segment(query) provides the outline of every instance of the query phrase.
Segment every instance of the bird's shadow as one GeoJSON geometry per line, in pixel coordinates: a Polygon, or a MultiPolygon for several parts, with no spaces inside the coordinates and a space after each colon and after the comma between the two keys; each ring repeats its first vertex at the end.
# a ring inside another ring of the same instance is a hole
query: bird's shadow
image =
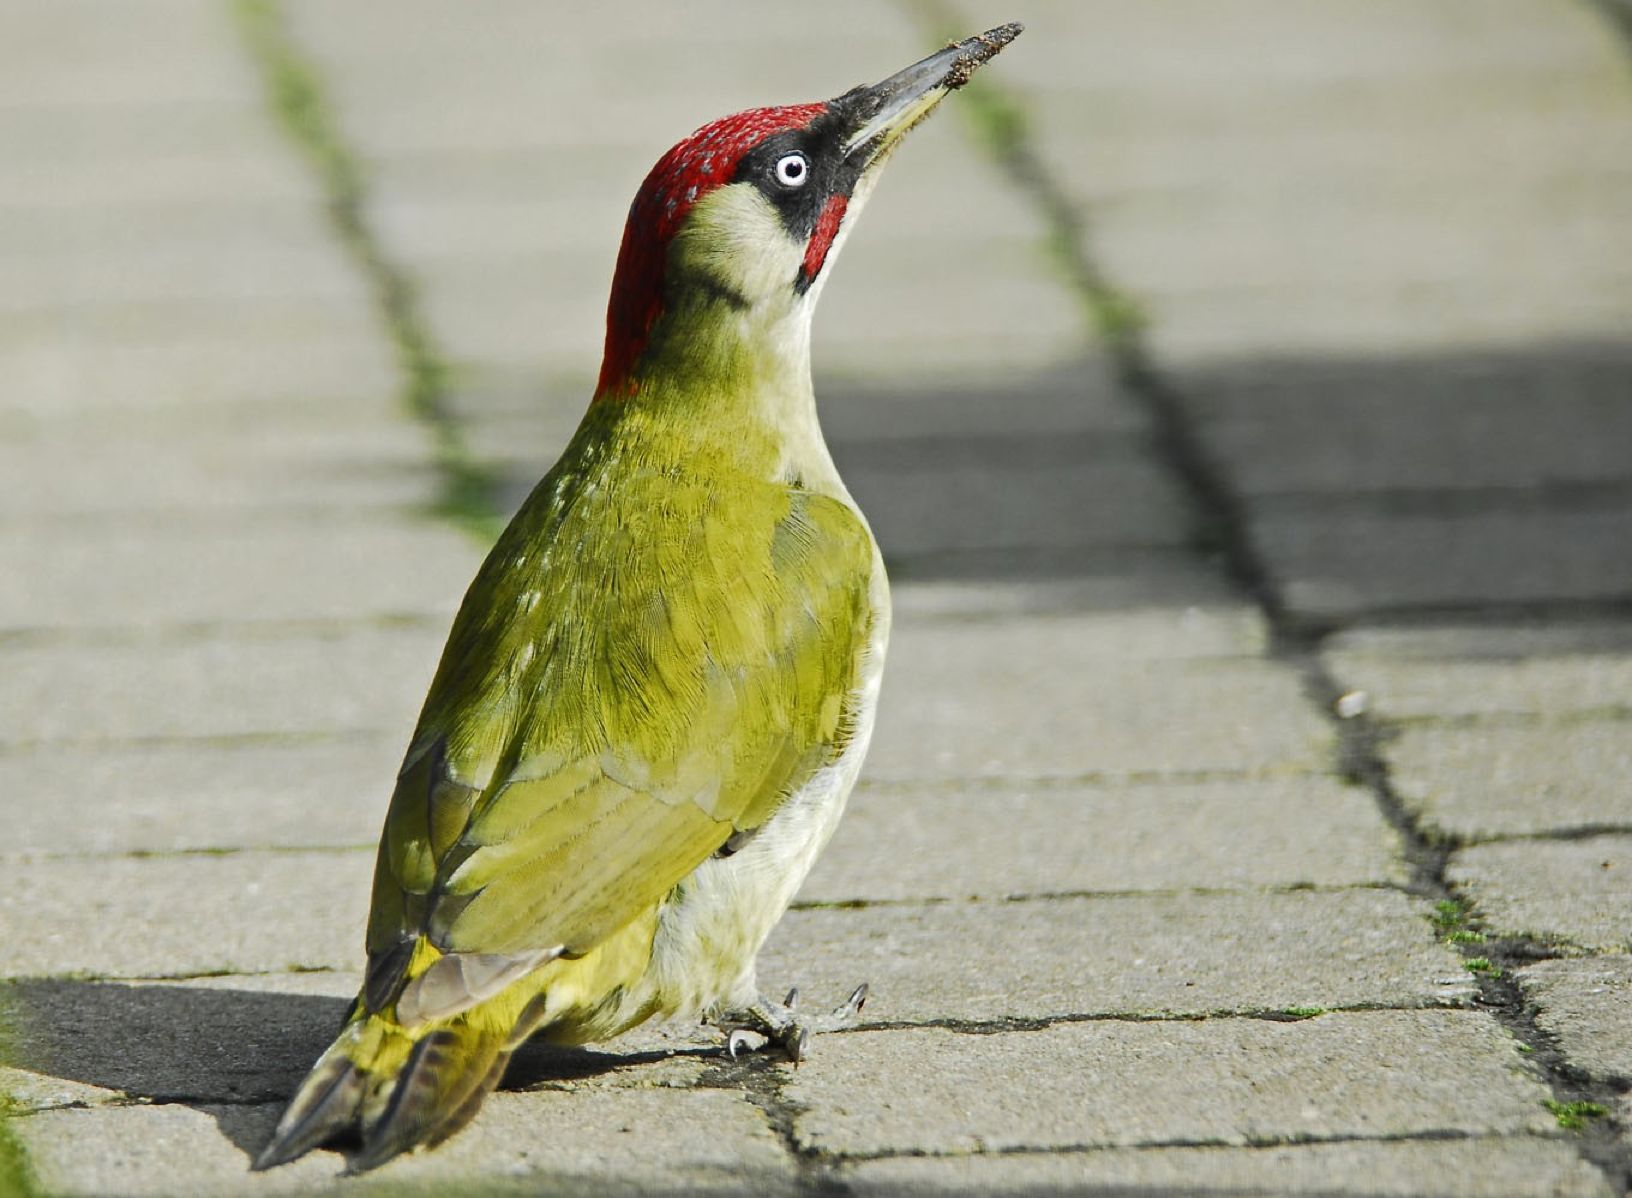
{"type": "MultiPolygon", "coordinates": [[[[267,1143],[282,1106],[339,1029],[351,1003],[343,998],[184,985],[50,979],[0,983],[0,1026],[8,1027],[0,1062],[51,1079],[84,1084],[149,1102],[186,1105],[210,1115],[226,1138],[252,1158],[267,1143]]],[[[704,1048],[614,1053],[531,1043],[519,1049],[505,1077],[504,1090],[528,1089],[555,1082],[583,1080],[704,1048]]]]}

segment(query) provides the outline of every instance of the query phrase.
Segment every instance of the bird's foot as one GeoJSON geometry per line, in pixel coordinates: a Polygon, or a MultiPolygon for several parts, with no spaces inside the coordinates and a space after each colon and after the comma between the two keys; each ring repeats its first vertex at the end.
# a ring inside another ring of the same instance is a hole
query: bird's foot
{"type": "Polygon", "coordinates": [[[865,982],[855,989],[844,1003],[827,1013],[810,1015],[799,1012],[799,991],[795,986],[780,1004],[764,997],[744,1010],[731,1013],[721,1021],[728,1026],[735,1024],[727,1036],[725,1050],[733,1059],[746,1051],[754,1051],[771,1043],[782,1050],[789,1060],[797,1064],[808,1054],[811,1035],[838,1029],[855,1021],[867,998],[869,987],[865,982]]]}

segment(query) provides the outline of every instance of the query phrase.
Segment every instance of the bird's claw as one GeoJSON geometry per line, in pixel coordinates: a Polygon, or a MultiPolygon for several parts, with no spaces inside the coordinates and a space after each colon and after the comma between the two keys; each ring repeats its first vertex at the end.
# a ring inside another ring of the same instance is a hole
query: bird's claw
{"type": "Polygon", "coordinates": [[[728,1033],[725,1045],[726,1054],[733,1059],[771,1043],[781,1049],[789,1061],[797,1064],[807,1058],[812,1034],[831,1030],[854,1021],[862,1009],[869,994],[869,986],[864,983],[853,990],[846,1001],[827,1014],[800,1019],[797,1015],[801,994],[797,987],[791,988],[780,1004],[764,998],[727,1019],[741,1024],[728,1033]]]}

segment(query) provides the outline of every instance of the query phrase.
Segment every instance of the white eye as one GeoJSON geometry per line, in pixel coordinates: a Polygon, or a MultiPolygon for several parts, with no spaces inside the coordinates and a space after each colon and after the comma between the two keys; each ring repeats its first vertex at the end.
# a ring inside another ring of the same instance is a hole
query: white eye
{"type": "Polygon", "coordinates": [[[791,188],[803,187],[808,180],[809,166],[806,156],[797,152],[787,154],[778,159],[774,168],[774,174],[777,181],[784,186],[791,188]]]}

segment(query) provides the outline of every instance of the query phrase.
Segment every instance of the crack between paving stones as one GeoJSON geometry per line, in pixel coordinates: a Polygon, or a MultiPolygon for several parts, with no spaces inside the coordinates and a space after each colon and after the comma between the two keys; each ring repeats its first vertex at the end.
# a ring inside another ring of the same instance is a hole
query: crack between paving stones
{"type": "Polygon", "coordinates": [[[295,40],[278,0],[235,0],[233,8],[249,56],[262,73],[271,111],[312,168],[324,192],[331,221],[375,295],[376,303],[394,345],[403,377],[402,394],[407,411],[431,432],[444,487],[433,513],[460,527],[486,548],[503,527],[496,501],[500,481],[496,473],[478,463],[447,400],[448,366],[437,349],[409,278],[391,259],[366,217],[367,185],[364,165],[344,134],[327,96],[320,68],[295,40]]]}
{"type": "Polygon", "coordinates": [[[1517,1137],[1555,1143],[1562,1137],[1521,1128],[1510,1131],[1471,1131],[1453,1128],[1430,1128],[1412,1132],[1363,1134],[1248,1136],[1237,1139],[1218,1137],[1180,1137],[1150,1140],[1087,1142],[1053,1145],[1011,1145],[989,1148],[879,1150],[834,1154],[840,1165],[899,1159],[953,1159],[967,1157],[1005,1157],[1076,1154],[1083,1155],[1114,1151],[1155,1151],[1167,1149],[1237,1149],[1257,1151],[1328,1145],[1503,1141],[1517,1137]]]}
{"type": "MultiPolygon", "coordinates": [[[[1181,396],[1157,368],[1143,334],[1144,321],[1136,304],[1101,270],[1091,254],[1087,217],[1031,140],[1024,108],[984,75],[967,88],[961,108],[988,155],[1039,214],[1048,232],[1050,252],[1101,338],[1122,388],[1145,408],[1155,430],[1155,450],[1188,498],[1197,552],[1217,560],[1235,585],[1258,604],[1271,630],[1266,656],[1297,673],[1305,694],[1335,730],[1338,774],[1366,788],[1397,835],[1412,878],[1409,891],[1467,912],[1445,877],[1451,850],[1428,836],[1394,788],[1382,746],[1384,728],[1368,714],[1344,720],[1336,716],[1336,701],[1347,692],[1321,658],[1322,641],[1335,625],[1295,614],[1287,608],[1253,545],[1245,504],[1212,457],[1181,396]]],[[[1517,943],[1500,941],[1483,944],[1452,943],[1467,964],[1483,956],[1497,968],[1473,973],[1481,1004],[1513,1038],[1532,1047],[1528,1061],[1558,1104],[1587,1100],[1613,1112],[1616,1089],[1570,1063],[1556,1040],[1538,1026],[1535,1007],[1526,1001],[1511,975],[1517,943]]],[[[1621,1126],[1612,1114],[1590,1120],[1575,1141],[1580,1155],[1623,1191],[1632,1188],[1632,1143],[1617,1144],[1621,1126]]],[[[961,26],[947,0],[905,0],[937,34],[961,26]]],[[[1623,614],[1625,604],[1592,604],[1593,609],[1623,614]]]]}
{"type": "Polygon", "coordinates": [[[355,632],[412,630],[445,633],[450,613],[412,612],[380,612],[352,617],[180,621],[157,624],[11,627],[0,632],[0,648],[29,648],[94,645],[113,647],[144,646],[172,647],[217,642],[224,639],[260,642],[292,638],[339,639],[355,632]]]}
{"type": "Polygon", "coordinates": [[[802,1142],[797,1131],[797,1121],[807,1108],[788,1097],[789,1066],[768,1054],[756,1053],[738,1060],[721,1059],[698,1078],[692,1088],[722,1090],[743,1095],[758,1111],[793,1163],[797,1190],[800,1194],[833,1198],[850,1194],[851,1190],[837,1174],[841,1158],[816,1146],[802,1142]]]}
{"type": "Polygon", "coordinates": [[[794,911],[844,911],[883,908],[902,908],[1043,903],[1056,901],[1109,900],[1140,900],[1158,898],[1215,897],[1311,894],[1335,895],[1361,891],[1395,891],[1410,894],[1416,893],[1403,883],[1379,880],[1349,883],[1323,884],[1299,882],[1217,887],[1182,887],[1049,891],[983,895],[975,894],[957,896],[931,895],[904,897],[794,900],[787,909],[794,911]]]}

